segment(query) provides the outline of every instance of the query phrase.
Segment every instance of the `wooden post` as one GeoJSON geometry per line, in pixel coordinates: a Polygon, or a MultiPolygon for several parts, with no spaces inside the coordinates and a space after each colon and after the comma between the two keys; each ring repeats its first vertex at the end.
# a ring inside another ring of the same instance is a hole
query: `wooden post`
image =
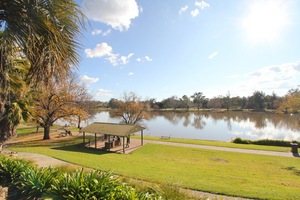
{"type": "Polygon", "coordinates": [[[83,145],[85,145],[85,132],[83,132],[83,145]]]}
{"type": "Polygon", "coordinates": [[[97,149],[97,141],[96,132],[95,135],[95,149],[97,149]]]}
{"type": "Polygon", "coordinates": [[[108,139],[109,147],[109,152],[111,148],[110,138],[110,135],[108,135],[108,139]]]}
{"type": "Polygon", "coordinates": [[[123,153],[125,153],[125,137],[123,135],[123,153]]]}
{"type": "Polygon", "coordinates": [[[141,130],[141,145],[143,145],[143,130],[141,130]]]}

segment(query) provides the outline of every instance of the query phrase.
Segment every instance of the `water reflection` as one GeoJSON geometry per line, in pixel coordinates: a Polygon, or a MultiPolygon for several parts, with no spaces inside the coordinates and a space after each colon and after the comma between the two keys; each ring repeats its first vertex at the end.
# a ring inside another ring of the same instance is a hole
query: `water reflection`
{"type": "MultiPolygon", "coordinates": [[[[210,140],[229,141],[237,137],[241,137],[244,139],[249,139],[253,140],[262,139],[298,140],[300,140],[299,126],[300,116],[298,115],[283,115],[260,113],[232,112],[219,113],[209,112],[148,112],[148,120],[144,120],[144,125],[148,128],[145,132],[146,135],[162,136],[168,136],[180,138],[201,139],[210,140]]],[[[111,113],[107,111],[96,114],[93,119],[89,120],[89,123],[94,121],[109,122],[117,123],[121,121],[119,118],[113,118],[111,113]]]]}

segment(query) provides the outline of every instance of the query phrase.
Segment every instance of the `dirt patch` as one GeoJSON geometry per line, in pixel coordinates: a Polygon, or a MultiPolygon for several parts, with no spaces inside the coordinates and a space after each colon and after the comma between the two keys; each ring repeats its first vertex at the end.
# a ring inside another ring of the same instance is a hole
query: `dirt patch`
{"type": "Polygon", "coordinates": [[[6,200],[8,192],[8,188],[6,187],[4,187],[0,186],[0,200],[6,200]]]}
{"type": "Polygon", "coordinates": [[[227,162],[229,161],[224,159],[218,158],[212,158],[211,160],[215,161],[216,162],[227,162]]]}

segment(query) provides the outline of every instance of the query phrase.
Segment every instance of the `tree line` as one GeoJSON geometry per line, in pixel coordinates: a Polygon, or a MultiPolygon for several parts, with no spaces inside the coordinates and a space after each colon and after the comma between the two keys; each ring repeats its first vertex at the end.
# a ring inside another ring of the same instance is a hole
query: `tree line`
{"type": "MultiPolygon", "coordinates": [[[[190,96],[184,95],[180,98],[176,96],[172,96],[161,101],[156,101],[155,97],[145,101],[141,101],[139,103],[148,104],[148,107],[156,110],[159,109],[174,109],[172,110],[181,109],[188,110],[192,109],[196,110],[205,109],[212,109],[219,110],[217,109],[228,110],[237,110],[250,109],[256,111],[274,110],[279,113],[297,113],[300,109],[300,91],[297,87],[297,89],[290,89],[285,96],[279,96],[274,93],[271,95],[267,95],[261,91],[254,91],[252,95],[247,97],[242,97],[238,96],[234,97],[231,97],[229,92],[224,96],[220,96],[212,98],[208,98],[201,92],[196,92],[190,96]]],[[[113,98],[108,102],[107,106],[111,108],[118,108],[118,103],[116,102],[123,101],[113,98]]]]}

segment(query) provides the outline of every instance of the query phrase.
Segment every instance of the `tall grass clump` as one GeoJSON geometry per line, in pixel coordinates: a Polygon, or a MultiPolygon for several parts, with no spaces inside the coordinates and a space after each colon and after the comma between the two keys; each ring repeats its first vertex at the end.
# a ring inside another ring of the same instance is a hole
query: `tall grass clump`
{"type": "Polygon", "coordinates": [[[10,184],[16,184],[19,179],[21,175],[21,173],[29,171],[33,169],[35,167],[29,162],[25,161],[21,159],[12,159],[8,157],[2,156],[0,156],[0,184],[6,186],[10,184]]]}
{"type": "Polygon", "coordinates": [[[26,197],[26,199],[36,199],[41,198],[44,196],[42,195],[47,195],[52,188],[52,185],[54,181],[58,175],[60,173],[58,169],[49,167],[45,167],[47,168],[43,168],[39,169],[35,168],[31,170],[27,170],[22,172],[16,185],[18,190],[19,190],[22,197],[26,197]]]}
{"type": "Polygon", "coordinates": [[[153,194],[145,193],[139,193],[132,187],[122,182],[117,178],[109,172],[102,172],[98,170],[87,172],[83,170],[77,170],[71,173],[64,173],[54,181],[51,194],[54,198],[59,199],[79,200],[88,199],[126,199],[160,199],[153,194]]]}

